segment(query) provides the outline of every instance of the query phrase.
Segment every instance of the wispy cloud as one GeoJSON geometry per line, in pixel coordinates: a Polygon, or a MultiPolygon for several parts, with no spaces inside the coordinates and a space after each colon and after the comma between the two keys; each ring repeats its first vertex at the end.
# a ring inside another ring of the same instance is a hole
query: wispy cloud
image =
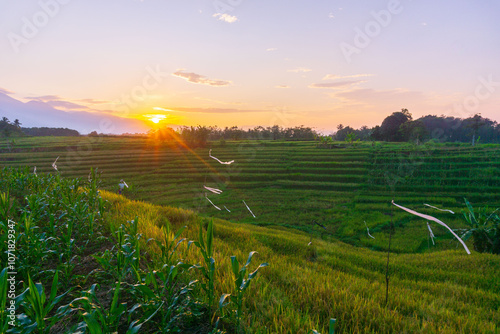
{"type": "Polygon", "coordinates": [[[267,49],[265,50],[270,52],[271,51],[276,51],[279,49],[275,48],[269,48],[267,49]]]}
{"type": "Polygon", "coordinates": [[[284,89],[290,88],[290,86],[286,85],[277,85],[279,86],[275,86],[275,88],[279,88],[284,89]]]}
{"type": "Polygon", "coordinates": [[[109,104],[113,102],[108,101],[92,99],[79,99],[78,102],[82,102],[84,103],[97,105],[102,104],[109,104]]]}
{"type": "Polygon", "coordinates": [[[244,113],[267,112],[271,112],[271,110],[257,110],[259,109],[251,110],[242,109],[226,108],[204,108],[182,107],[175,107],[163,108],[155,107],[154,110],[167,110],[170,112],[178,112],[201,113],[220,113],[224,114],[233,113],[244,113]]]}
{"type": "Polygon", "coordinates": [[[367,81],[361,80],[351,80],[349,81],[342,81],[327,83],[316,83],[309,85],[309,88],[314,88],[333,89],[337,89],[345,87],[347,87],[361,83],[365,82],[367,81]]]}
{"type": "Polygon", "coordinates": [[[331,80],[344,79],[351,78],[366,77],[373,76],[373,74],[360,74],[348,75],[344,75],[328,74],[321,80],[331,80]]]}
{"type": "Polygon", "coordinates": [[[400,88],[387,90],[377,90],[369,88],[355,88],[350,90],[333,92],[330,97],[339,99],[349,104],[356,104],[373,106],[374,105],[403,105],[407,103],[407,101],[424,101],[428,98],[420,91],[412,91],[400,88]]]}
{"type": "Polygon", "coordinates": [[[0,87],[0,93],[8,95],[15,94],[15,93],[11,91],[0,87]]]}
{"type": "Polygon", "coordinates": [[[235,16],[232,16],[228,14],[224,13],[217,13],[212,15],[214,16],[212,17],[219,18],[217,19],[228,23],[233,23],[237,21],[239,19],[235,16]]]}
{"type": "Polygon", "coordinates": [[[45,96],[26,97],[26,99],[46,103],[46,104],[58,109],[63,110],[73,111],[77,110],[81,111],[82,110],[86,110],[91,109],[86,106],[81,104],[74,103],[64,99],[59,96],[55,95],[43,95],[45,96]]]}
{"type": "Polygon", "coordinates": [[[227,86],[231,84],[231,81],[217,80],[212,80],[202,75],[191,72],[185,72],[181,70],[176,71],[178,72],[173,73],[173,75],[184,79],[192,83],[200,84],[218,87],[227,86]]]}
{"type": "Polygon", "coordinates": [[[291,69],[287,71],[289,72],[298,73],[303,73],[312,71],[312,70],[308,68],[299,67],[295,69],[291,69]]]}
{"type": "Polygon", "coordinates": [[[211,99],[203,97],[195,97],[196,100],[207,101],[213,103],[215,103],[225,105],[240,105],[244,104],[242,102],[238,102],[224,101],[211,99]]]}

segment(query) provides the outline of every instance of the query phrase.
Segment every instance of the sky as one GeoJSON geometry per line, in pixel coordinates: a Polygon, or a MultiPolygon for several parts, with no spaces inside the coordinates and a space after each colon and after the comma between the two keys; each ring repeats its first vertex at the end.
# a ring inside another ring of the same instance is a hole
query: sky
{"type": "Polygon", "coordinates": [[[129,133],[160,125],[177,126],[206,125],[250,127],[279,125],[285,127],[304,125],[325,133],[333,133],[339,123],[355,127],[379,125],[390,113],[406,108],[417,118],[426,115],[446,115],[463,118],[479,113],[484,117],[500,121],[500,34],[500,2],[495,0],[389,1],[367,0],[266,0],[56,0],[22,1],[0,0],[0,91],[21,102],[38,101],[67,112],[89,112],[95,117],[111,116],[131,119],[129,133]]]}

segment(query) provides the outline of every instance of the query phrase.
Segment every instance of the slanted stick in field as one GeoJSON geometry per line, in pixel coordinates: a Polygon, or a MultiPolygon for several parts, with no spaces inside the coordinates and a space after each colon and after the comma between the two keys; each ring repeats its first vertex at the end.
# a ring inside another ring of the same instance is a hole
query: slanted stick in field
{"type": "Polygon", "coordinates": [[[208,187],[204,185],[203,187],[207,190],[213,193],[217,194],[221,194],[223,191],[219,189],[215,188],[208,187]]]}
{"type": "Polygon", "coordinates": [[[58,170],[56,163],[59,158],[59,155],[53,163],[52,166],[57,172],[58,170]]]}
{"type": "Polygon", "coordinates": [[[234,161],[234,160],[226,162],[224,162],[215,157],[211,155],[211,148],[209,151],[209,157],[210,157],[215,160],[219,162],[221,164],[228,164],[228,165],[233,163],[234,161]]]}
{"type": "Polygon", "coordinates": [[[450,210],[437,208],[437,207],[429,205],[430,204],[425,204],[424,202],[424,205],[438,210],[440,211],[451,212],[449,213],[454,214],[454,212],[450,210]]]}
{"type": "Polygon", "coordinates": [[[34,166],[33,174],[36,176],[37,176],[36,170],[36,166],[34,166]]]}
{"type": "Polygon", "coordinates": [[[256,217],[252,211],[248,206],[244,200],[243,201],[243,202],[248,210],[252,215],[255,219],[256,217]]]}
{"type": "Polygon", "coordinates": [[[453,230],[444,223],[438,219],[434,217],[428,215],[422,214],[394,203],[392,200],[392,204],[398,207],[403,210],[408,212],[412,214],[423,218],[429,220],[433,221],[443,226],[449,230],[459,241],[462,245],[468,254],[471,254],[465,243],[463,241],[458,235],[453,232],[453,230]]]}
{"type": "Polygon", "coordinates": [[[218,206],[216,206],[207,196],[205,192],[205,197],[216,209],[221,210],[218,206]]]}
{"type": "Polygon", "coordinates": [[[364,221],[364,223],[367,229],[367,232],[368,236],[374,239],[376,238],[374,237],[370,234],[369,229],[366,223],[366,221],[364,221]]]}
{"type": "Polygon", "coordinates": [[[433,244],[434,246],[435,244],[434,239],[435,237],[431,228],[428,222],[427,221],[427,225],[429,232],[430,237],[433,244]]]}
{"type": "Polygon", "coordinates": [[[232,212],[225,206],[224,207],[228,212],[232,212]]]}

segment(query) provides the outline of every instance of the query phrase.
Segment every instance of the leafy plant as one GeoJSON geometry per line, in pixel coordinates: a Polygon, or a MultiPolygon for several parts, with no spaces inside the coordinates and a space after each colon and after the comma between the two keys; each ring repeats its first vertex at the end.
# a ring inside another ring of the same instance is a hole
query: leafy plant
{"type": "Polygon", "coordinates": [[[201,269],[205,281],[201,283],[202,288],[207,294],[208,301],[209,307],[212,307],[214,298],[214,291],[215,269],[215,261],[213,257],[213,219],[208,224],[206,236],[206,241],[204,240],[202,223],[200,223],[199,237],[198,241],[193,242],[200,250],[202,254],[204,262],[204,266],[195,266],[201,269]]]}
{"type": "Polygon", "coordinates": [[[230,297],[231,302],[236,306],[236,311],[237,327],[239,332],[240,325],[240,321],[243,311],[243,299],[245,291],[247,290],[251,282],[257,274],[260,268],[268,266],[268,263],[263,263],[258,266],[253,272],[247,275],[247,269],[251,262],[252,256],[258,252],[253,251],[249,253],[249,255],[246,264],[240,268],[238,260],[235,256],[231,256],[231,266],[234,279],[235,292],[233,295],[229,294],[223,294],[220,300],[219,304],[219,308],[222,308],[226,299],[230,297]]]}
{"type": "MultiPolygon", "coordinates": [[[[91,334],[110,333],[116,332],[122,318],[126,316],[127,312],[126,303],[118,304],[121,285],[121,282],[117,281],[115,287],[109,311],[102,305],[96,295],[96,291],[98,288],[98,284],[93,284],[89,290],[84,292],[82,297],[76,298],[69,305],[73,308],[71,309],[80,311],[83,321],[78,326],[79,329],[87,328],[91,334]]],[[[135,329],[137,323],[136,321],[134,326],[130,326],[126,334],[137,333],[139,329],[135,329]]]]}
{"type": "Polygon", "coordinates": [[[41,333],[48,333],[51,327],[63,316],[68,314],[68,308],[60,307],[54,316],[48,317],[48,315],[64,296],[70,292],[70,289],[57,297],[58,275],[57,271],[52,282],[50,293],[48,298],[41,283],[34,283],[30,277],[28,277],[28,287],[17,299],[18,303],[20,301],[26,315],[28,319],[24,319],[24,327],[25,331],[29,332],[36,329],[41,333]]]}
{"type": "Polygon", "coordinates": [[[488,213],[488,208],[483,208],[475,210],[467,199],[464,198],[467,209],[463,214],[465,220],[468,228],[462,231],[461,238],[465,241],[472,237],[473,237],[473,245],[475,250],[481,253],[485,252],[487,253],[500,254],[500,218],[497,213],[499,209],[497,209],[490,213],[488,213]]]}

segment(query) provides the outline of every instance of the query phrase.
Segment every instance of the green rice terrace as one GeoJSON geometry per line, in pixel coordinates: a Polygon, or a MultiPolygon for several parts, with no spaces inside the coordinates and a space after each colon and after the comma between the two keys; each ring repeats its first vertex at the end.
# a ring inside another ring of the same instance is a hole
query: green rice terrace
{"type": "MultiPolygon", "coordinates": [[[[0,141],[0,185],[2,222],[2,268],[7,267],[7,220],[16,221],[18,259],[16,291],[16,328],[1,320],[0,331],[51,333],[329,333],[452,333],[494,333],[500,329],[500,255],[494,254],[500,245],[492,240],[492,252],[484,251],[476,234],[470,228],[471,220],[496,222],[496,233],[500,235],[498,212],[500,205],[500,145],[472,145],[431,142],[417,146],[405,143],[379,143],[339,144],[330,149],[316,147],[315,142],[261,141],[211,142],[207,147],[191,149],[175,143],[158,142],[145,138],[105,137],[39,137],[0,141]],[[439,219],[465,239],[470,255],[447,228],[393,206],[391,202],[439,219]],[[44,290],[51,308],[36,307],[36,292],[44,290]],[[120,179],[128,186],[118,195],[120,179]]],[[[0,276],[0,297],[8,290],[6,270],[0,276]]],[[[2,296],[2,313],[9,306],[7,299],[2,296]]]]}

